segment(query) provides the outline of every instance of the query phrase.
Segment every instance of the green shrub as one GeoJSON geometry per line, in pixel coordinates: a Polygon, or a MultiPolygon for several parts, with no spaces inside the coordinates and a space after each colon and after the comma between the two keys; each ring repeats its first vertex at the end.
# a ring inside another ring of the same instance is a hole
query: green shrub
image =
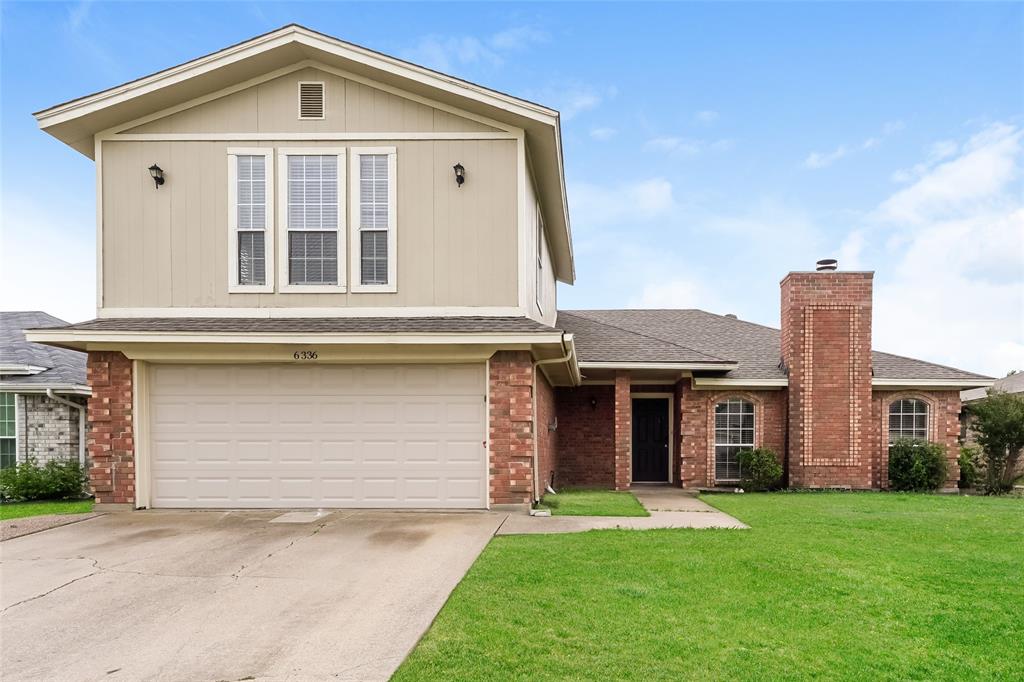
{"type": "Polygon", "coordinates": [[[981,449],[974,446],[962,446],[960,449],[960,454],[958,458],[958,463],[960,471],[960,485],[964,488],[973,488],[981,479],[985,470],[984,462],[982,459],[981,449]]]}
{"type": "Polygon", "coordinates": [[[935,491],[945,482],[947,469],[946,450],[942,445],[921,440],[900,439],[896,441],[889,449],[889,477],[892,489],[899,491],[915,491],[922,492],[935,491]]]}
{"type": "Polygon", "coordinates": [[[79,462],[75,459],[59,460],[51,460],[41,467],[34,458],[29,458],[13,467],[0,471],[0,497],[6,500],[25,501],[81,498],[87,477],[79,462]]]}
{"type": "Polygon", "coordinates": [[[763,491],[772,490],[779,487],[783,474],[783,469],[774,451],[768,448],[755,448],[757,449],[739,451],[738,456],[741,467],[741,486],[744,490],[757,491],[763,491]]]}
{"type": "Polygon", "coordinates": [[[970,405],[968,409],[974,417],[971,426],[984,453],[986,473],[983,486],[988,494],[1001,494],[1012,489],[1018,462],[1024,454],[1024,393],[1011,393],[990,389],[985,399],[970,405]]]}

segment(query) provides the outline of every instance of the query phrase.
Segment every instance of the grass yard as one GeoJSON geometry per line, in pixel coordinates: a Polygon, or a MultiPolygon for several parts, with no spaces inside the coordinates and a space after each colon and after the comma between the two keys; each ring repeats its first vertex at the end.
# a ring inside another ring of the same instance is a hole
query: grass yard
{"type": "Polygon", "coordinates": [[[93,500],[29,502],[9,503],[0,503],[0,520],[7,520],[35,516],[55,514],[69,514],[86,513],[92,511],[93,505],[93,500]]]}
{"type": "Polygon", "coordinates": [[[552,515],[579,516],[608,516],[645,517],[650,515],[632,493],[603,490],[568,489],[556,494],[546,494],[538,507],[551,510],[552,515]]]}
{"type": "Polygon", "coordinates": [[[644,680],[723,679],[1020,679],[1024,658],[1024,508],[1023,499],[867,493],[784,493],[709,496],[705,500],[751,525],[751,530],[592,531],[584,534],[495,537],[455,591],[430,630],[396,674],[395,680],[620,679],[644,680]]]}

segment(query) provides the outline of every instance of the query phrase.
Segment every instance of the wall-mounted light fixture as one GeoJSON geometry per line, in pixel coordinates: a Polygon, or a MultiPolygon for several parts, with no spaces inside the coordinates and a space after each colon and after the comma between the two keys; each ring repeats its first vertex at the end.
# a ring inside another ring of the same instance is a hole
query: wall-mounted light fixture
{"type": "Polygon", "coordinates": [[[155,183],[155,184],[157,190],[165,181],[163,174],[163,170],[156,164],[154,164],[148,168],[149,172],[155,183]]]}
{"type": "Polygon", "coordinates": [[[453,168],[455,175],[455,181],[460,189],[465,181],[465,169],[461,163],[456,163],[453,168]]]}

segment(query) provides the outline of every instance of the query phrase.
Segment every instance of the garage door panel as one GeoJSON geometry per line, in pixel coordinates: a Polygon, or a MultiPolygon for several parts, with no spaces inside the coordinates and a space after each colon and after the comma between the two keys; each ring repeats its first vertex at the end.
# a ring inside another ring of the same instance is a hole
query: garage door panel
{"type": "Polygon", "coordinates": [[[484,371],[482,365],[380,366],[190,366],[154,365],[151,372],[150,411],[153,505],[177,507],[484,507],[486,496],[484,371]]]}

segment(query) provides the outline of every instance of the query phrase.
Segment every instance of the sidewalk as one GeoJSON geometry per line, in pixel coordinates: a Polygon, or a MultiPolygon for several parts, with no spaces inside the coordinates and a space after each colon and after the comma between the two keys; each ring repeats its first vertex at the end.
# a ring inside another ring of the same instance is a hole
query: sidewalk
{"type": "Polygon", "coordinates": [[[525,514],[510,514],[495,535],[541,534],[548,533],[574,533],[597,529],[633,529],[638,530],[688,528],[721,528],[742,529],[749,528],[737,519],[708,505],[697,498],[695,494],[667,486],[638,486],[631,491],[650,513],[650,517],[552,516],[548,517],[532,516],[525,514]]]}

